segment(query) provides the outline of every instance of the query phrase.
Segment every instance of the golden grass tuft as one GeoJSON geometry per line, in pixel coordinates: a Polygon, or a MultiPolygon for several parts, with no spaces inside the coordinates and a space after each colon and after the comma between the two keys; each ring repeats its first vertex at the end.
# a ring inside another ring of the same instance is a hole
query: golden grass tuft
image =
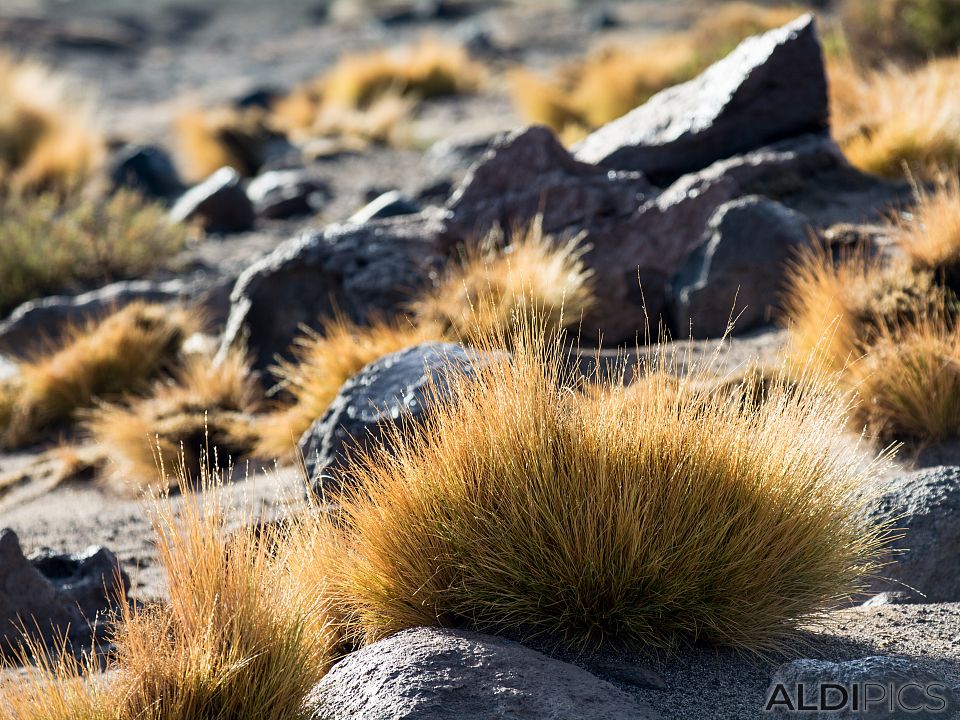
{"type": "Polygon", "coordinates": [[[69,331],[57,350],[21,364],[19,373],[11,382],[15,397],[9,421],[1,436],[4,446],[18,446],[40,438],[44,434],[75,418],[77,411],[90,407],[99,399],[115,398],[125,393],[144,389],[148,382],[163,372],[172,370],[179,360],[182,343],[200,326],[196,317],[187,310],[135,303],[101,321],[75,327],[69,331]]]}
{"type": "Polygon", "coordinates": [[[477,338],[508,338],[510,328],[520,319],[530,321],[534,317],[540,317],[551,332],[576,325],[594,304],[590,278],[591,274],[582,260],[584,250],[575,239],[562,244],[543,233],[541,221],[537,220],[526,228],[516,231],[507,239],[496,231],[478,244],[468,246],[461,261],[441,280],[436,289],[419,299],[412,308],[419,323],[439,327],[443,334],[454,340],[467,341],[477,338]]]}
{"type": "Polygon", "coordinates": [[[300,437],[325,411],[338,393],[342,385],[368,364],[386,355],[420,343],[442,339],[442,332],[430,323],[416,325],[404,320],[389,322],[378,319],[366,326],[360,326],[339,315],[326,324],[323,335],[308,331],[295,342],[293,360],[283,361],[273,369],[279,381],[278,389],[283,393],[284,401],[277,409],[257,420],[259,439],[257,454],[267,458],[288,456],[295,448],[300,437]]]}
{"type": "Polygon", "coordinates": [[[103,158],[104,143],[93,124],[90,103],[84,102],[72,89],[68,80],[39,63],[0,54],[0,181],[17,190],[63,190],[73,187],[90,175],[103,158]]]}
{"type": "Polygon", "coordinates": [[[828,372],[841,372],[858,358],[881,333],[885,327],[914,322],[943,310],[946,299],[943,289],[938,286],[930,273],[915,272],[904,263],[885,264],[879,259],[871,259],[857,252],[835,263],[828,252],[818,249],[803,254],[791,271],[784,300],[785,319],[790,331],[789,353],[795,365],[801,368],[813,362],[828,372]]]}
{"type": "Polygon", "coordinates": [[[178,117],[175,128],[178,138],[180,153],[184,160],[187,175],[194,180],[202,180],[224,166],[232,167],[241,175],[247,177],[256,175],[263,162],[265,145],[280,135],[271,126],[271,122],[266,111],[260,108],[234,109],[222,107],[204,111],[190,111],[178,117]]]}
{"type": "Polygon", "coordinates": [[[664,88],[689,80],[729,53],[745,38],[785,24],[802,14],[803,10],[793,7],[765,7],[746,2],[724,3],[706,15],[688,32],[655,39],[635,48],[604,47],[578,61],[562,65],[551,79],[544,79],[526,70],[516,70],[511,75],[514,101],[525,120],[550,126],[567,142],[579,140],[589,131],[625,114],[664,88]]]}
{"type": "Polygon", "coordinates": [[[863,430],[870,436],[884,443],[905,442],[919,446],[960,437],[960,334],[940,316],[907,326],[887,327],[871,345],[868,353],[850,368],[850,383],[855,388],[859,401],[853,408],[851,422],[856,430],[863,430]]]}
{"type": "Polygon", "coordinates": [[[204,355],[190,356],[172,379],[157,384],[150,395],[131,399],[126,403],[102,405],[92,413],[86,424],[88,431],[110,458],[109,480],[113,486],[128,490],[145,488],[162,467],[166,476],[162,480],[171,488],[178,488],[182,479],[192,482],[201,476],[203,462],[222,470],[251,454],[257,441],[253,416],[261,404],[261,391],[244,352],[233,351],[220,363],[215,365],[204,355]]]}
{"type": "Polygon", "coordinates": [[[936,178],[943,170],[960,168],[960,58],[952,57],[932,61],[916,69],[909,70],[890,65],[882,70],[859,70],[850,61],[837,61],[830,65],[831,96],[834,135],[852,164],[865,171],[891,177],[903,176],[906,172],[923,179],[936,178]]]}
{"type": "Polygon", "coordinates": [[[774,393],[757,408],[721,393],[677,392],[675,381],[660,381],[636,397],[609,388],[599,397],[581,395],[579,381],[566,372],[563,349],[518,337],[512,358],[477,367],[477,381],[457,386],[454,400],[441,405],[422,432],[410,432],[395,454],[375,454],[354,470],[360,487],[344,500],[350,559],[339,584],[351,631],[367,642],[411,626],[441,624],[561,640],[579,646],[602,642],[662,645],[699,640],[759,652],[778,647],[797,627],[857,590],[865,574],[873,570],[882,532],[868,526],[859,513],[865,500],[857,495],[877,468],[863,466],[859,452],[836,442],[845,420],[845,406],[832,392],[774,393]]]}
{"type": "Polygon", "coordinates": [[[105,200],[87,199],[75,194],[66,197],[52,193],[33,195],[0,191],[0,316],[22,302],[46,294],[83,289],[112,280],[137,276],[162,265],[186,245],[187,229],[183,226],[170,223],[162,206],[144,201],[135,193],[122,191],[105,200]]]}
{"type": "Polygon", "coordinates": [[[955,292],[960,289],[960,181],[955,177],[942,184],[935,192],[918,188],[916,204],[909,213],[900,217],[896,226],[895,239],[916,271],[931,273],[944,285],[955,292]]]}

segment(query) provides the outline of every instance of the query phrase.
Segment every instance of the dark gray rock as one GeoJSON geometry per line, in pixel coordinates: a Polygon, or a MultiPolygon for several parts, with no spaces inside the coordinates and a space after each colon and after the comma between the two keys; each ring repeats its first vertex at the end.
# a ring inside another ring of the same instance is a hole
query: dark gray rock
{"type": "Polygon", "coordinates": [[[182,194],[185,187],[170,156],[163,148],[153,145],[127,145],[114,154],[109,163],[108,174],[114,189],[123,188],[136,191],[146,198],[168,201],[182,194]]]}
{"type": "Polygon", "coordinates": [[[182,303],[202,310],[206,319],[213,324],[223,324],[229,312],[229,293],[235,281],[232,277],[218,278],[200,278],[193,281],[174,280],[159,282],[140,280],[115,282],[92,291],[73,296],[53,296],[25,302],[16,308],[0,325],[0,352],[23,358],[49,346],[60,338],[65,328],[105,316],[137,301],[155,303],[182,303]]]}
{"type": "Polygon", "coordinates": [[[802,134],[827,130],[829,117],[826,80],[821,48],[812,15],[806,15],[783,27],[744,41],[735,51],[691,81],[660,92],[643,105],[594,132],[573,150],[578,160],[616,169],[642,171],[655,183],[663,185],[714,162],[802,134]]]}
{"type": "Polygon", "coordinates": [[[863,720],[945,720],[960,712],[960,702],[950,683],[937,674],[909,659],[896,657],[875,656],[837,663],[820,660],[803,659],[784,664],[774,673],[766,702],[778,701],[771,713],[773,717],[808,717],[812,719],[863,720]],[[798,693],[801,684],[806,704],[820,705],[820,694],[823,689],[827,702],[826,707],[838,707],[834,710],[797,712],[798,693]],[[858,687],[859,709],[853,709],[854,685],[858,687]],[[843,702],[843,692],[847,692],[847,702],[843,702]],[[843,691],[828,686],[841,686],[843,691]],[[793,710],[785,703],[792,702],[793,710]],[[885,700],[879,700],[882,691],[885,700]]]}
{"type": "Polygon", "coordinates": [[[431,628],[420,628],[404,631],[347,656],[328,673],[314,691],[310,703],[315,719],[333,720],[362,718],[368,720],[445,720],[456,718],[480,720],[653,720],[657,715],[626,693],[575,665],[567,664],[508,640],[471,632],[431,628]]]}
{"type": "Polygon", "coordinates": [[[348,478],[351,457],[358,451],[389,443],[391,433],[400,423],[421,423],[429,416],[437,399],[449,397],[449,384],[444,378],[470,376],[483,356],[452,343],[425,343],[381,357],[367,366],[345,383],[328,409],[301,438],[298,448],[305,462],[308,475],[317,493],[335,488],[348,478]]]}
{"type": "Polygon", "coordinates": [[[366,205],[351,216],[347,222],[358,224],[363,224],[374,220],[416,214],[420,212],[422,208],[418,203],[399,192],[394,190],[380,194],[366,205]]]}
{"type": "Polygon", "coordinates": [[[892,543],[889,564],[882,569],[883,579],[876,580],[871,588],[872,592],[912,590],[922,594],[925,602],[960,602],[960,467],[943,466],[907,473],[895,478],[870,515],[873,521],[889,523],[904,535],[892,543]]]}
{"type": "Polygon", "coordinates": [[[330,194],[329,187],[304,171],[296,170],[277,170],[264,173],[249,182],[246,192],[258,217],[270,219],[285,219],[297,216],[311,215],[321,209],[330,194]]]}
{"type": "Polygon", "coordinates": [[[877,594],[862,603],[862,607],[876,607],[892,605],[905,605],[923,603],[923,597],[911,591],[888,591],[877,594]]]}
{"type": "Polygon", "coordinates": [[[442,263],[436,241],[443,226],[433,214],[423,214],[373,222],[365,225],[333,225],[318,233],[309,233],[285,243],[246,270],[239,278],[231,296],[232,305],[220,354],[239,342],[245,342],[251,351],[257,370],[264,370],[273,363],[277,355],[287,355],[292,342],[304,325],[320,331],[336,310],[355,322],[366,323],[375,316],[388,317],[402,312],[415,294],[431,283],[442,263]]]}
{"type": "Polygon", "coordinates": [[[474,136],[444,139],[433,143],[424,154],[422,162],[425,174],[432,176],[454,178],[455,182],[460,183],[467,173],[488,151],[498,135],[491,135],[482,134],[474,136]]]}
{"type": "Polygon", "coordinates": [[[179,198],[171,210],[170,216],[173,221],[184,222],[199,219],[205,231],[213,233],[223,233],[242,232],[252,229],[255,219],[254,207],[243,188],[239,174],[233,168],[225,167],[217,171],[203,182],[190,189],[179,198]]]}
{"type": "Polygon", "coordinates": [[[115,610],[125,599],[130,580],[121,570],[116,557],[105,548],[93,547],[77,555],[59,556],[47,551],[31,561],[25,558],[14,530],[6,529],[0,531],[0,653],[15,650],[23,635],[23,630],[45,642],[57,642],[62,636],[72,642],[82,642],[98,629],[97,616],[115,610]]]}
{"type": "Polygon", "coordinates": [[[810,244],[813,231],[804,217],[774,201],[757,196],[748,196],[721,205],[711,216],[704,241],[678,272],[672,283],[674,333],[682,337],[689,333],[695,338],[723,337],[732,318],[735,331],[742,332],[768,322],[782,292],[790,262],[795,259],[799,249],[810,244]]]}

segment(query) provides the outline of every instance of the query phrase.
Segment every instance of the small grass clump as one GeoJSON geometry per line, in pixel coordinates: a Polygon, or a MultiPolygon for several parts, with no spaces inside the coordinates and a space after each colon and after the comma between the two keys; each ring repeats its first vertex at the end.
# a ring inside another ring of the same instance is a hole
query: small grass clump
{"type": "Polygon", "coordinates": [[[835,263],[828,253],[816,250],[803,254],[792,270],[784,298],[785,318],[790,331],[790,355],[798,367],[814,362],[828,372],[841,372],[861,355],[886,327],[914,322],[942,311],[947,300],[946,295],[931,273],[916,272],[904,263],[884,264],[880,259],[869,259],[859,252],[835,263]]]}
{"type": "Polygon", "coordinates": [[[443,335],[438,328],[429,324],[414,325],[408,321],[389,321],[377,320],[366,326],[360,326],[342,317],[336,317],[325,325],[323,334],[308,332],[294,342],[294,359],[281,361],[274,371],[279,381],[277,388],[283,398],[277,409],[261,418],[257,424],[259,436],[258,454],[265,457],[281,457],[292,453],[300,437],[325,411],[338,393],[342,385],[368,364],[386,355],[420,343],[441,339],[443,335]]]}
{"type": "Polygon", "coordinates": [[[758,408],[720,393],[678,392],[672,379],[632,397],[609,388],[600,397],[581,394],[578,382],[564,369],[563,350],[516,338],[512,359],[494,360],[474,370],[477,380],[457,387],[454,400],[442,404],[422,432],[410,434],[394,453],[376,453],[355,470],[360,487],[343,501],[350,558],[339,585],[350,629],[367,642],[408,627],[437,623],[565,641],[581,647],[603,641],[669,646],[682,641],[704,641],[758,652],[778,646],[801,623],[857,590],[864,574],[873,570],[881,532],[861,520],[859,492],[877,468],[864,468],[859,453],[835,441],[845,421],[845,406],[831,392],[773,393],[758,408]]]}
{"type": "Polygon", "coordinates": [[[960,0],[845,0],[841,6],[840,17],[851,49],[863,61],[874,63],[885,63],[893,59],[908,61],[922,61],[932,56],[955,53],[960,47],[960,0]]]}
{"type": "Polygon", "coordinates": [[[99,399],[109,399],[140,389],[163,372],[172,370],[179,361],[183,343],[198,327],[199,323],[191,312],[155,305],[134,303],[101,321],[71,328],[57,350],[21,364],[19,373],[8,382],[13,401],[6,427],[0,428],[2,443],[7,446],[19,446],[32,441],[74,419],[78,410],[91,407],[99,399]]]}
{"type": "Polygon", "coordinates": [[[859,398],[851,417],[852,424],[883,443],[905,442],[913,446],[920,446],[960,437],[960,334],[941,318],[928,318],[912,326],[888,328],[873,342],[867,354],[850,368],[850,381],[859,398]]]}
{"type": "Polygon", "coordinates": [[[899,247],[904,251],[914,270],[933,274],[940,283],[954,292],[960,291],[960,182],[954,177],[934,192],[919,189],[916,203],[909,213],[901,216],[897,223],[895,238],[899,247]]]}
{"type": "Polygon", "coordinates": [[[0,191],[0,316],[24,301],[47,294],[82,289],[113,280],[137,276],[162,265],[185,246],[187,233],[185,226],[170,223],[161,205],[146,202],[134,193],[122,191],[105,200],[86,199],[75,194],[65,198],[56,194],[27,195],[0,191]]]}
{"type": "Polygon", "coordinates": [[[625,114],[664,88],[689,80],[729,53],[745,38],[788,23],[804,12],[796,7],[764,7],[750,3],[737,2],[724,4],[707,14],[688,32],[652,40],[636,48],[609,47],[603,48],[581,60],[560,67],[552,80],[545,80],[526,70],[515,71],[512,75],[514,101],[525,119],[551,127],[569,142],[578,140],[589,131],[625,114]]]}
{"type": "Polygon", "coordinates": [[[584,250],[574,239],[562,244],[542,232],[542,224],[538,219],[526,228],[515,231],[507,240],[497,231],[479,243],[468,246],[461,261],[440,282],[435,290],[428,293],[414,304],[413,310],[420,323],[439,327],[443,334],[454,340],[467,341],[473,338],[506,338],[518,318],[529,320],[536,316],[552,331],[575,325],[594,304],[590,280],[591,274],[582,259],[584,250]]]}
{"type": "Polygon", "coordinates": [[[899,177],[908,174],[923,179],[934,179],[946,168],[960,167],[960,59],[953,57],[934,60],[916,69],[905,69],[891,65],[881,70],[861,70],[849,61],[831,63],[830,73],[834,136],[852,164],[865,171],[891,177],[899,177]]]}
{"type": "Polygon", "coordinates": [[[271,125],[267,112],[261,108],[234,109],[223,107],[205,111],[194,111],[183,114],[177,121],[176,130],[187,173],[194,180],[204,179],[222,167],[232,167],[242,176],[251,177],[257,174],[263,164],[267,143],[282,136],[271,125]]]}
{"type": "Polygon", "coordinates": [[[139,489],[148,485],[162,467],[165,472],[180,469],[177,473],[167,472],[166,483],[171,488],[178,488],[182,478],[192,482],[201,476],[201,467],[203,460],[220,470],[251,454],[257,441],[253,416],[261,404],[261,390],[244,353],[234,351],[216,366],[206,355],[195,355],[188,358],[172,379],[159,382],[148,396],[132,398],[127,403],[102,405],[93,412],[87,423],[87,429],[111,460],[109,477],[112,484],[124,489],[139,489]]]}
{"type": "Polygon", "coordinates": [[[89,175],[102,159],[105,144],[93,124],[89,103],[84,103],[71,88],[67,79],[38,63],[0,54],[0,182],[19,191],[50,190],[60,191],[74,187],[89,175]]]}

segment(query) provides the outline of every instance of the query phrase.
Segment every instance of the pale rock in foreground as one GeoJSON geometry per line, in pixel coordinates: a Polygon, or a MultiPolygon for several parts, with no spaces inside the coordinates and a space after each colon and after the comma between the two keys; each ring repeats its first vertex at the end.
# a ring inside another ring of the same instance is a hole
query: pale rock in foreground
{"type": "Polygon", "coordinates": [[[527,720],[654,720],[660,716],[611,684],[574,665],[551,658],[514,642],[472,632],[432,628],[418,628],[398,633],[347,656],[328,673],[314,691],[310,704],[316,720],[527,720]]]}

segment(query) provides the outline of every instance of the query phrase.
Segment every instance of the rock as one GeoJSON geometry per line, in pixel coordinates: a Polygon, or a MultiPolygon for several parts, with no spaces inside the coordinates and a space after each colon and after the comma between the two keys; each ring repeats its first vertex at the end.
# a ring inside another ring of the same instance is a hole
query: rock
{"type": "Polygon", "coordinates": [[[446,138],[433,143],[423,156],[423,164],[426,174],[433,176],[452,177],[459,183],[474,164],[483,158],[494,142],[499,136],[482,134],[468,137],[446,138]]]}
{"type": "Polygon", "coordinates": [[[424,343],[383,357],[371,363],[345,383],[328,409],[301,438],[298,448],[304,460],[308,475],[318,495],[324,490],[334,488],[343,482],[349,474],[349,460],[357,451],[390,441],[389,434],[401,422],[421,423],[430,415],[437,393],[443,398],[448,397],[448,387],[443,378],[451,373],[457,376],[470,376],[482,356],[451,343],[424,343]]]}
{"type": "Polygon", "coordinates": [[[904,536],[892,542],[889,562],[880,573],[883,577],[872,584],[871,592],[910,590],[922,594],[927,603],[960,601],[960,467],[941,466],[907,473],[893,480],[877,505],[870,512],[871,519],[877,522],[888,522],[904,536]]]}
{"type": "Polygon", "coordinates": [[[420,205],[396,190],[382,193],[350,217],[348,223],[363,224],[378,219],[417,214],[421,211],[420,205]]]}
{"type": "Polygon", "coordinates": [[[173,280],[159,282],[140,280],[115,282],[92,291],[73,296],[51,296],[25,302],[16,308],[0,325],[0,353],[7,353],[22,358],[48,347],[60,338],[65,328],[107,315],[137,301],[156,303],[181,303],[200,308],[210,323],[217,324],[225,322],[229,309],[229,291],[236,279],[228,277],[214,279],[200,278],[192,282],[173,280]]]}
{"type": "Polygon", "coordinates": [[[198,219],[202,222],[205,231],[213,233],[223,233],[242,232],[252,229],[255,219],[254,207],[242,188],[239,174],[233,168],[225,167],[217,171],[206,180],[190,189],[177,200],[170,213],[171,219],[177,222],[182,222],[198,219]]]}
{"type": "Polygon", "coordinates": [[[731,318],[738,333],[768,322],[782,292],[789,265],[799,249],[810,244],[813,231],[804,217],[774,201],[755,196],[748,196],[721,205],[711,216],[704,241],[679,271],[672,283],[674,332],[678,338],[692,332],[693,339],[723,337],[731,318]]]}
{"type": "Polygon", "coordinates": [[[123,188],[134,190],[146,198],[168,201],[182,194],[185,187],[169,154],[161,147],[154,145],[127,145],[111,157],[108,173],[114,189],[123,188]]]}
{"type": "Polygon", "coordinates": [[[289,94],[289,89],[279,86],[266,84],[268,85],[259,85],[252,88],[235,98],[232,102],[233,107],[239,110],[251,108],[258,108],[266,110],[270,109],[274,103],[289,94]]]}
{"type": "Polygon", "coordinates": [[[735,51],[689,82],[662,91],[625,116],[598,129],[573,149],[578,160],[620,170],[642,171],[657,185],[669,184],[686,173],[701,169],[716,161],[750,151],[775,142],[813,132],[827,132],[829,125],[827,86],[821,48],[812,15],[806,15],[785,26],[744,41],[735,51]]]}
{"type": "Polygon", "coordinates": [[[312,694],[310,706],[315,718],[381,720],[448,720],[455,717],[476,720],[651,720],[656,716],[631,696],[586,671],[507,640],[471,632],[432,628],[416,628],[393,635],[347,656],[326,675],[312,694]]]}
{"type": "Polygon", "coordinates": [[[250,181],[247,187],[247,195],[258,217],[273,219],[285,219],[301,215],[312,215],[322,207],[329,195],[329,189],[325,184],[302,171],[294,170],[277,170],[264,173],[250,181]]]}
{"type": "Polygon", "coordinates": [[[862,603],[862,607],[876,607],[892,605],[904,605],[922,603],[924,599],[917,594],[910,591],[890,591],[875,595],[862,603]]]}
{"type": "Polygon", "coordinates": [[[896,657],[874,656],[837,663],[822,660],[800,659],[780,666],[772,679],[765,708],[770,708],[772,716],[807,717],[812,719],[913,720],[933,720],[951,717],[960,709],[960,701],[949,682],[939,675],[909,659],[896,657]],[[804,703],[817,709],[799,710],[800,685],[804,703]],[[854,686],[858,705],[854,706],[854,686]],[[826,702],[820,700],[821,691],[826,702]]]}
{"type": "Polygon", "coordinates": [[[77,555],[60,557],[47,552],[31,562],[24,556],[14,530],[0,530],[0,653],[15,650],[25,627],[29,634],[38,633],[43,642],[55,642],[65,635],[69,641],[80,642],[89,638],[96,629],[92,624],[99,614],[115,610],[118,602],[124,601],[129,584],[126,574],[122,572],[115,556],[106,549],[95,547],[77,555]]]}
{"type": "Polygon", "coordinates": [[[233,345],[244,341],[251,351],[256,368],[261,371],[273,364],[277,355],[287,355],[292,342],[304,325],[322,331],[323,323],[337,311],[355,322],[365,323],[375,316],[394,316],[405,309],[415,293],[431,283],[442,263],[436,240],[443,226],[433,214],[425,213],[357,225],[353,224],[331,225],[321,232],[306,234],[283,244],[241,274],[231,296],[232,305],[221,349],[221,356],[233,345]]]}
{"type": "Polygon", "coordinates": [[[547,127],[534,126],[498,136],[480,160],[470,171],[448,202],[448,232],[463,240],[487,234],[494,227],[508,228],[527,225],[542,213],[544,231],[550,233],[574,227],[584,227],[606,218],[626,216],[635,211],[652,189],[642,175],[635,173],[616,173],[575,160],[547,127]]]}

